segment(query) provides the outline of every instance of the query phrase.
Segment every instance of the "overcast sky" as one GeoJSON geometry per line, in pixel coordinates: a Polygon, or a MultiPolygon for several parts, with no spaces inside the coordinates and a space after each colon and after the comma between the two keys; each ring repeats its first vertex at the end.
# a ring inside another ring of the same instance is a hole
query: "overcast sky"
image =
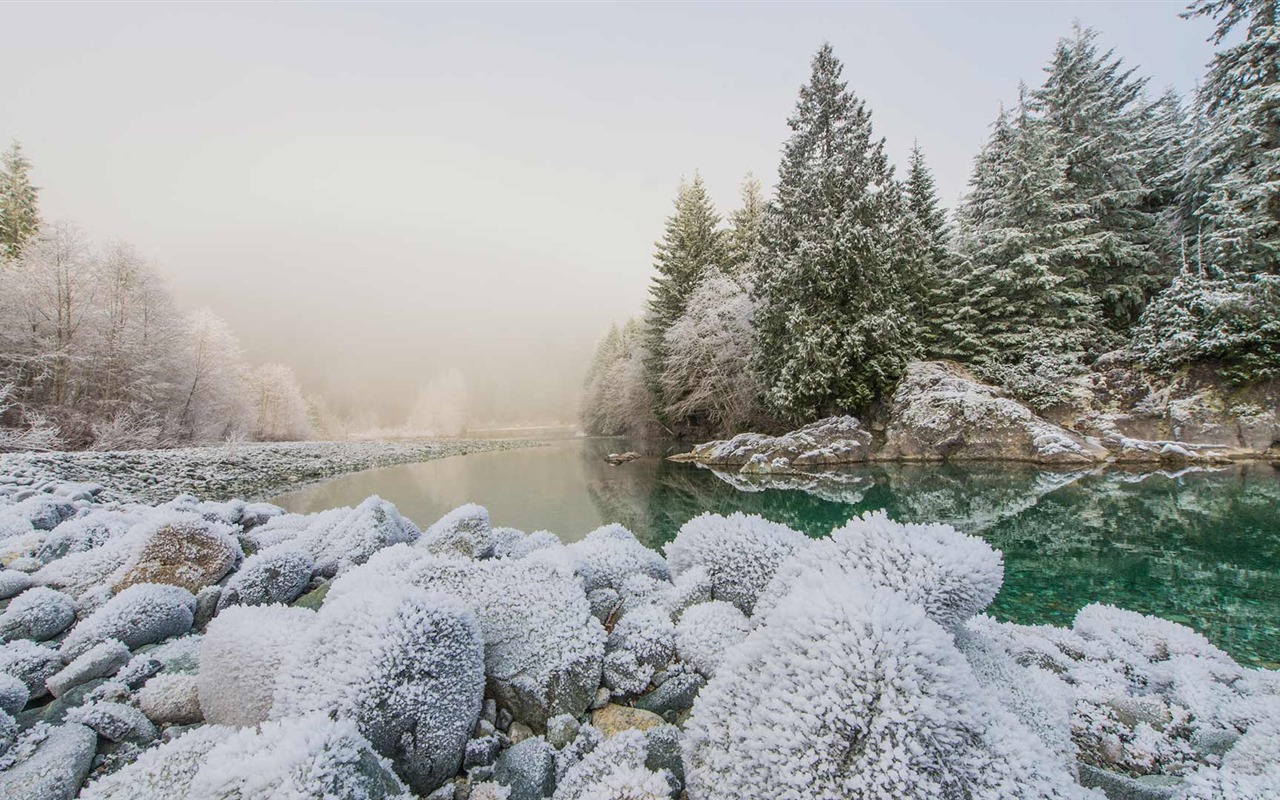
{"type": "Polygon", "coordinates": [[[1191,90],[1211,55],[1207,22],[1179,20],[1182,3],[993,3],[568,4],[0,4],[0,140],[20,138],[34,163],[45,218],[75,220],[96,237],[127,239],[161,266],[183,303],[208,306],[230,322],[253,359],[291,362],[310,386],[362,397],[391,413],[434,375],[453,366],[465,372],[478,408],[567,418],[588,354],[605,327],[640,310],[648,282],[652,248],[681,177],[699,169],[723,212],[731,209],[746,171],[772,184],[786,122],[815,49],[829,39],[898,165],[918,138],[949,205],[963,192],[970,163],[1001,103],[1015,100],[1019,80],[1037,85],[1054,43],[1078,17],[1152,80],[1153,89],[1191,90]]]}

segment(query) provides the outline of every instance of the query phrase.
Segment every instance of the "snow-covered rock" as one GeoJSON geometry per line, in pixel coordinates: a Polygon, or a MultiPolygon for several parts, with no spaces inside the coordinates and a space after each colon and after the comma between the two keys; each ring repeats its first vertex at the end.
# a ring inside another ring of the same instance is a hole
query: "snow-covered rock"
{"type": "Polygon", "coordinates": [[[797,589],[768,614],[767,621],[729,654],[694,705],[687,729],[684,753],[690,797],[743,798],[902,798],[973,797],[1005,800],[1086,797],[1069,772],[1012,716],[991,704],[946,631],[895,592],[828,578],[797,589]]]}
{"type": "Polygon", "coordinates": [[[580,540],[562,547],[541,549],[528,555],[527,560],[562,565],[573,571],[582,583],[584,591],[588,593],[601,589],[609,589],[621,593],[624,583],[635,576],[642,575],[657,581],[668,582],[672,579],[670,568],[659,554],[641,544],[629,530],[618,524],[610,524],[592,531],[580,540]]]}
{"type": "Polygon", "coordinates": [[[597,745],[579,761],[568,769],[558,783],[552,800],[667,800],[670,796],[670,787],[666,774],[653,772],[647,769],[648,743],[643,731],[629,730],[620,732],[597,745]]]}
{"type": "Polygon", "coordinates": [[[61,644],[61,652],[66,659],[73,659],[98,644],[109,639],[116,639],[132,649],[184,634],[191,629],[195,610],[195,597],[188,591],[172,584],[134,584],[118,594],[74,627],[61,644]]]}
{"type": "Polygon", "coordinates": [[[783,561],[808,544],[808,539],[802,534],[784,525],[771,522],[759,516],[736,513],[727,516],[705,513],[688,521],[682,526],[674,540],[666,544],[664,548],[671,570],[678,576],[692,569],[703,568],[712,587],[712,599],[729,601],[745,614],[751,614],[757,600],[783,561]]]}
{"type": "Polygon", "coordinates": [[[490,522],[489,513],[484,507],[474,504],[466,504],[451,511],[425,530],[416,545],[434,554],[449,556],[459,556],[476,559],[489,558],[495,554],[496,538],[490,522]]]}
{"type": "Polygon", "coordinates": [[[130,661],[130,652],[127,646],[114,639],[108,639],[83,652],[56,674],[46,680],[48,691],[56,697],[60,697],[71,689],[94,679],[111,676],[130,661]]]}
{"type": "Polygon", "coordinates": [[[1075,464],[1101,462],[1109,455],[1104,447],[1041,417],[994,386],[983,383],[962,366],[948,361],[911,362],[899,383],[890,402],[884,445],[874,454],[876,459],[913,461],[954,460],[986,460],[1023,461],[1048,464],[1075,464]]]}
{"type": "Polygon", "coordinates": [[[25,707],[30,697],[30,692],[26,684],[19,678],[6,672],[0,672],[0,710],[12,715],[16,714],[25,707]]]}
{"type": "Polygon", "coordinates": [[[371,496],[354,508],[334,509],[307,516],[283,515],[272,518],[264,525],[249,532],[245,537],[261,549],[285,543],[308,551],[314,560],[317,574],[331,577],[366,561],[380,550],[394,544],[414,541],[418,536],[417,529],[400,515],[394,505],[376,496],[371,496]]]}
{"type": "Polygon", "coordinates": [[[218,597],[216,606],[218,610],[237,604],[249,606],[291,602],[301,595],[309,583],[315,570],[315,561],[308,551],[284,544],[263,550],[247,558],[222,589],[218,597]]]}
{"type": "Polygon", "coordinates": [[[143,540],[140,548],[120,570],[113,583],[113,589],[117,594],[132,586],[142,584],[166,584],[180,587],[194,594],[205,586],[216,583],[243,559],[243,553],[231,526],[222,522],[211,521],[194,514],[178,512],[171,515],[151,515],[130,534],[143,540]]]}
{"type": "Polygon", "coordinates": [[[813,581],[813,574],[831,574],[835,579],[858,580],[897,591],[909,601],[920,604],[934,620],[949,628],[984,610],[994,600],[1003,582],[1003,556],[980,538],[966,535],[945,524],[903,524],[890,520],[884,511],[868,512],[832,532],[830,536],[815,540],[786,561],[779,569],[757,603],[757,612],[766,612],[795,587],[813,581]]]}
{"type": "Polygon", "coordinates": [[[46,681],[62,669],[63,663],[58,651],[27,640],[17,640],[0,646],[0,673],[7,674],[21,681],[27,688],[31,699],[38,699],[48,694],[46,681]]]}
{"type": "Polygon", "coordinates": [[[148,742],[155,739],[158,733],[155,727],[147,717],[134,706],[115,702],[90,702],[72,709],[67,713],[66,721],[81,724],[92,729],[102,737],[113,742],[119,742],[130,739],[148,742]]]}
{"type": "Polygon", "coordinates": [[[237,606],[227,609],[211,622],[201,640],[197,678],[200,708],[206,723],[238,727],[256,725],[268,719],[274,699],[275,685],[282,665],[305,640],[316,613],[306,609],[270,605],[266,606],[237,606]]]}
{"type": "Polygon", "coordinates": [[[233,736],[236,729],[220,726],[209,725],[191,730],[177,738],[142,754],[136,761],[117,772],[89,783],[81,794],[82,800],[146,800],[150,798],[171,797],[192,799],[191,782],[213,749],[233,736]]]}
{"type": "Polygon", "coordinates": [[[30,574],[16,570],[8,569],[0,569],[0,600],[5,600],[13,597],[33,586],[35,582],[30,574]]]}
{"type": "Polygon", "coordinates": [[[672,457],[673,460],[688,461],[713,466],[740,466],[743,472],[783,473],[867,461],[873,437],[854,416],[828,417],[777,437],[754,433],[742,433],[728,440],[714,441],[698,445],[687,453],[672,457]]]}
{"type": "Polygon", "coordinates": [[[8,800],[73,800],[90,771],[97,744],[97,733],[80,724],[65,724],[53,727],[31,755],[8,770],[0,771],[0,796],[8,800]]]}
{"type": "Polygon", "coordinates": [[[376,593],[349,593],[327,599],[308,636],[281,670],[271,716],[280,719],[320,712],[354,720],[376,750],[392,760],[399,773],[416,792],[427,795],[458,772],[467,740],[477,721],[484,692],[484,649],[478,626],[470,609],[457,599],[401,585],[376,593]]]}
{"type": "Polygon", "coordinates": [[[746,638],[751,629],[750,620],[736,607],[724,601],[711,601],[694,605],[685,610],[676,626],[676,647],[680,660],[706,678],[712,678],[728,650],[746,638]]]}
{"type": "Polygon", "coordinates": [[[28,639],[39,642],[53,638],[71,626],[75,620],[75,605],[73,599],[61,592],[44,587],[33,587],[12,599],[0,617],[0,643],[16,639],[28,639]]]}
{"type": "Polygon", "coordinates": [[[198,678],[194,675],[184,674],[158,674],[146,681],[137,696],[139,707],[150,720],[157,724],[191,725],[203,721],[203,715],[200,703],[198,678]]]}

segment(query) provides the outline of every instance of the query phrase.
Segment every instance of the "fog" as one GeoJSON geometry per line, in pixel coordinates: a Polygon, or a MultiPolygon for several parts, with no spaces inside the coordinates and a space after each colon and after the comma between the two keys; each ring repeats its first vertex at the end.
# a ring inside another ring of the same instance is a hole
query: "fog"
{"type": "Polygon", "coordinates": [[[795,94],[821,41],[830,40],[900,167],[917,138],[949,203],[962,193],[973,156],[1001,104],[1015,99],[1018,79],[1037,83],[1054,43],[1078,17],[1161,88],[1189,91],[1210,56],[1208,22],[1178,20],[1179,3],[1077,4],[435,5],[210,5],[0,4],[0,140],[20,139],[34,164],[45,219],[73,219],[97,239],[126,239],[158,265],[184,305],[209,307],[229,322],[252,360],[292,364],[307,389],[374,424],[396,425],[422,412],[419,396],[464,398],[468,424],[572,421],[583,371],[599,335],[643,307],[652,250],[680,179],[699,169],[723,213],[731,210],[745,172],[771,184],[795,94]]]}

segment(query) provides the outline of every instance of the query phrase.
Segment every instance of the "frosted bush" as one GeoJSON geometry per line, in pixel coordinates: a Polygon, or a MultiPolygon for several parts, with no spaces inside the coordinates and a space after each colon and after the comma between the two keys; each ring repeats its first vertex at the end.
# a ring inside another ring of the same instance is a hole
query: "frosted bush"
{"type": "Polygon", "coordinates": [[[136,584],[124,590],[74,627],[61,644],[63,658],[72,659],[107,639],[116,639],[133,649],[187,633],[192,625],[195,607],[195,598],[191,593],[179,587],[160,584],[136,584]]]}
{"type": "Polygon", "coordinates": [[[367,564],[334,581],[325,605],[346,594],[382,591],[393,580],[457,596],[472,608],[480,624],[485,653],[485,672],[493,696],[519,720],[541,729],[547,719],[563,712],[578,716],[586,710],[599,686],[605,636],[603,628],[593,616],[579,582],[558,567],[525,559],[456,560],[432,556],[412,548],[400,546],[385,549],[367,564]]]}
{"type": "Polygon", "coordinates": [[[947,631],[893,591],[829,579],[796,589],[770,613],[764,624],[730,653],[695,702],[683,745],[689,798],[773,798],[777,800],[824,797],[864,800],[957,797],[1009,800],[1088,796],[1037,740],[1011,716],[989,702],[947,631]]]}
{"type": "Polygon", "coordinates": [[[669,568],[661,556],[643,545],[623,525],[613,524],[593,530],[580,540],[562,547],[538,550],[527,557],[531,560],[560,565],[570,569],[581,582],[585,593],[608,588],[618,593],[627,579],[635,575],[643,575],[658,581],[669,582],[671,577],[669,568]]]}
{"type": "Polygon", "coordinates": [[[710,601],[691,606],[684,611],[676,627],[676,649],[681,660],[705,677],[712,678],[728,650],[746,638],[751,628],[750,620],[736,607],[724,601],[710,601]]]}
{"type": "Polygon", "coordinates": [[[57,673],[63,666],[62,659],[58,652],[49,648],[27,640],[17,640],[0,646],[0,673],[6,674],[18,679],[26,686],[30,699],[38,699],[48,694],[46,683],[47,679],[57,673]]]}
{"type": "Polygon", "coordinates": [[[13,598],[0,616],[0,642],[21,638],[42,641],[50,639],[70,627],[75,620],[75,606],[73,600],[65,594],[45,587],[34,587],[13,598]]]}
{"type": "Polygon", "coordinates": [[[827,537],[816,541],[783,564],[760,600],[758,610],[766,613],[794,586],[807,580],[801,576],[813,571],[862,580],[900,592],[908,601],[921,604],[932,619],[949,628],[984,610],[996,596],[1003,581],[1002,555],[981,539],[960,533],[946,524],[904,524],[890,520],[882,510],[853,519],[827,537]]]}
{"type": "Polygon", "coordinates": [[[729,601],[745,614],[751,615],[757,600],[784,559],[807,546],[808,540],[804,535],[790,528],[755,515],[734,514],[723,516],[705,513],[686,522],[673,541],[664,548],[671,569],[677,576],[700,566],[705,570],[712,587],[712,599],[729,601]]]}
{"type": "Polygon", "coordinates": [[[0,710],[15,715],[25,707],[30,697],[30,691],[25,683],[19,678],[6,672],[0,671],[0,710]]]}
{"type": "Polygon", "coordinates": [[[354,720],[377,751],[392,759],[399,773],[417,793],[427,794],[441,785],[458,771],[468,738],[477,721],[484,692],[484,649],[473,613],[457,599],[401,585],[385,587],[379,593],[351,593],[327,599],[311,631],[282,670],[277,683],[272,718],[280,719],[318,711],[354,720]]]}
{"type": "Polygon", "coordinates": [[[416,545],[434,554],[480,559],[494,556],[496,541],[487,509],[473,503],[454,508],[426,530],[416,545]]]}
{"type": "Polygon", "coordinates": [[[250,556],[224,586],[217,603],[218,610],[237,604],[249,606],[291,602],[301,595],[311,579],[316,565],[310,553],[287,544],[272,547],[250,556]]]}
{"type": "Polygon", "coordinates": [[[275,684],[282,664],[295,648],[303,643],[316,614],[308,609],[272,606],[238,606],[227,609],[210,623],[201,641],[199,655],[198,687],[200,707],[206,722],[240,727],[258,724],[269,717],[273,701],[275,684]]]}
{"type": "MultiPolygon", "coordinates": [[[[647,756],[647,740],[642,732],[635,730],[624,730],[598,744],[579,761],[569,768],[559,780],[552,800],[586,800],[592,798],[626,797],[626,795],[608,795],[609,784],[619,785],[618,772],[630,773],[629,777],[635,777],[635,771],[644,770],[647,756]]],[[[664,778],[660,798],[669,796],[669,789],[664,778]]]]}

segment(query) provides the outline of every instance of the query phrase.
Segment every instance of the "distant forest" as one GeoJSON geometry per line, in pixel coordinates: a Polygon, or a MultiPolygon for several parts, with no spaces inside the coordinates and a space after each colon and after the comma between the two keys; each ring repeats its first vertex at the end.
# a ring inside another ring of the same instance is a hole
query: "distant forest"
{"type": "Polygon", "coordinates": [[[1040,410],[1068,402],[1092,368],[1118,364],[1157,378],[1196,364],[1211,364],[1230,382],[1241,384],[1280,378],[1280,27],[1276,0],[1195,0],[1182,16],[1213,18],[1216,53],[1193,99],[1150,92],[1147,79],[1099,44],[1099,32],[1079,26],[1053,48],[1040,86],[1019,86],[1018,102],[1000,112],[974,162],[968,192],[952,215],[940,206],[925,155],[916,147],[900,179],[873,130],[871,111],[849,88],[832,47],[820,47],[791,117],[774,195],[766,200],[751,177],[743,185],[741,207],[721,219],[697,175],[681,185],[653,260],[655,270],[645,314],[609,331],[599,345],[587,378],[582,405],[584,429],[595,434],[665,435],[775,429],[840,412],[862,413],[887,394],[912,359],[956,359],[1040,410]]]}

